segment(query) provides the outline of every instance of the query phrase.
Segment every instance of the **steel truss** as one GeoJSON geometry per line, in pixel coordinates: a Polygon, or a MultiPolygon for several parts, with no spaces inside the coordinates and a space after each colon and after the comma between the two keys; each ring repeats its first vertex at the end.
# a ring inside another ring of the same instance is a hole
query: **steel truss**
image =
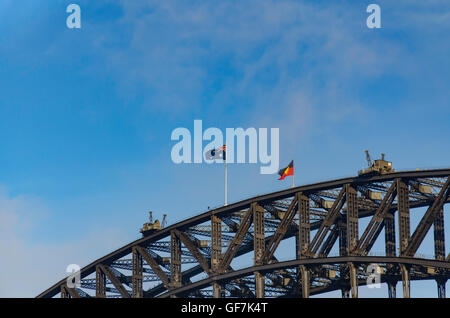
{"type": "Polygon", "coordinates": [[[388,297],[397,297],[396,284],[401,282],[404,297],[411,297],[411,280],[432,279],[436,281],[439,297],[446,297],[445,284],[450,274],[450,254],[446,255],[444,224],[446,204],[450,202],[450,169],[397,172],[380,176],[347,178],[297,187],[256,197],[206,212],[168,227],[128,244],[81,269],[81,284],[70,289],[65,278],[36,297],[53,297],[58,295],[69,298],[88,297],[240,297],[306,297],[339,289],[344,297],[358,297],[358,287],[371,282],[374,274],[379,274],[380,282],[388,284],[388,297]],[[420,246],[432,226],[434,237],[434,258],[428,259],[418,253],[420,246]],[[411,230],[411,214],[422,207],[427,208],[416,228],[411,230]],[[373,256],[373,246],[384,244],[383,255],[373,256]],[[360,219],[369,219],[366,227],[362,229],[360,219]],[[377,265],[377,273],[373,273],[373,264],[377,265]],[[334,250],[339,256],[330,256],[334,250]],[[280,257],[289,261],[279,261],[280,257]],[[296,243],[289,243],[292,238],[296,243]]]}

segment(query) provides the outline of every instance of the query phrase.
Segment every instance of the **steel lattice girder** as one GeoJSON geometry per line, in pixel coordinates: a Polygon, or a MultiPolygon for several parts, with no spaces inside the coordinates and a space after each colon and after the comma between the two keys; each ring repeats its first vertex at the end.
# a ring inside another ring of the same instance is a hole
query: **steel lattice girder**
{"type": "MultiPolygon", "coordinates": [[[[146,247],[157,245],[168,246],[160,240],[175,236],[171,241],[180,247],[175,254],[171,263],[173,274],[169,279],[177,283],[175,287],[185,284],[191,285],[190,278],[204,272],[204,268],[198,265],[181,272],[181,264],[186,257],[195,257],[196,250],[182,250],[180,240],[176,233],[189,233],[195,236],[196,231],[190,230],[199,225],[211,221],[212,214],[218,219],[228,220],[239,220],[240,215],[248,216],[246,222],[241,222],[240,227],[230,233],[236,233],[230,241],[235,243],[224,261],[224,255],[218,254],[223,272],[232,260],[253,250],[254,242],[252,223],[253,213],[248,213],[251,209],[252,203],[265,207],[271,205],[277,209],[276,214],[292,217],[293,213],[287,213],[297,194],[302,192],[305,198],[313,198],[317,200],[334,199],[333,205],[340,208],[333,212],[333,208],[326,210],[326,201],[321,201],[323,207],[318,208],[324,211],[317,214],[311,213],[310,230],[315,230],[326,224],[332,229],[336,228],[337,224],[343,220],[341,215],[348,216],[349,204],[345,205],[346,198],[345,189],[351,186],[360,196],[353,197],[350,210],[355,209],[358,218],[375,215],[383,200],[370,198],[370,191],[378,191],[386,197],[392,184],[402,182],[403,199],[398,199],[390,205],[381,224],[377,224],[379,228],[383,226],[392,229],[389,223],[390,218],[398,209],[402,210],[430,205],[430,216],[423,219],[418,228],[426,228],[408,240],[407,249],[412,250],[420,244],[422,233],[427,231],[436,218],[437,207],[448,202],[448,178],[450,174],[450,169],[437,170],[397,172],[392,174],[362,178],[348,178],[293,188],[249,199],[204,213],[168,227],[151,235],[131,243],[107,255],[85,267],[81,271],[81,277],[85,278],[100,269],[95,281],[98,296],[104,296],[107,291],[115,290],[119,292],[123,289],[122,281],[126,278],[122,273],[118,277],[111,271],[107,280],[104,272],[108,272],[108,267],[99,266],[110,266],[132,252],[133,247],[137,246],[146,247]],[[420,190],[420,184],[427,185],[431,188],[430,192],[420,190]],[[331,223],[330,210],[335,218],[331,223]],[[113,284],[115,288],[107,287],[106,284],[113,284]]],[[[292,218],[289,223],[281,216],[272,220],[268,209],[264,224],[275,230],[274,235],[265,237],[265,246],[276,246],[269,252],[273,255],[277,245],[270,242],[277,242],[279,237],[284,239],[298,235],[299,227],[292,218]]],[[[66,280],[62,280],[37,297],[50,297],[59,293],[66,280]]],[[[168,289],[162,284],[143,291],[144,297],[155,296],[168,289]]],[[[320,251],[328,253],[335,240],[327,238],[328,246],[323,245],[320,251]]],[[[320,240],[316,239],[314,250],[318,250],[321,244],[317,244],[320,240]]],[[[353,232],[352,236],[353,242],[359,236],[353,232]]],[[[310,208],[318,210],[311,205],[317,203],[312,199],[310,208]]],[[[205,250],[202,254],[207,256],[209,250],[205,250]]],[[[371,249],[370,243],[364,253],[371,249]]],[[[266,262],[275,262],[270,257],[266,262]]],[[[351,217],[355,218],[355,211],[351,217]]],[[[296,251],[292,254],[296,258],[296,251]]],[[[376,236],[380,233],[377,229],[376,236]]]]}
{"type": "Polygon", "coordinates": [[[407,246],[405,250],[406,255],[412,256],[416,253],[419,246],[422,241],[433,223],[436,216],[442,208],[444,204],[447,200],[450,194],[450,177],[448,177],[446,183],[443,185],[439,194],[434,200],[432,205],[428,209],[417,227],[413,235],[409,241],[407,246]]]}
{"type": "Polygon", "coordinates": [[[367,227],[365,231],[362,235],[359,241],[357,248],[357,254],[367,254],[377,237],[383,227],[384,223],[383,222],[394,199],[396,195],[396,184],[397,183],[393,182],[387,193],[384,197],[367,227]]]}
{"type": "Polygon", "coordinates": [[[314,266],[328,264],[345,264],[349,263],[364,264],[388,264],[400,266],[421,266],[442,269],[446,271],[450,271],[450,262],[434,260],[402,257],[384,257],[362,256],[346,256],[344,257],[313,258],[288,261],[247,268],[230,272],[224,273],[218,276],[198,281],[189,285],[183,286],[177,289],[169,291],[159,296],[160,297],[164,298],[174,294],[183,294],[187,293],[192,289],[199,289],[204,288],[210,285],[212,281],[221,281],[225,282],[240,278],[246,277],[253,274],[254,270],[263,273],[277,270],[297,267],[301,265],[314,266]]]}

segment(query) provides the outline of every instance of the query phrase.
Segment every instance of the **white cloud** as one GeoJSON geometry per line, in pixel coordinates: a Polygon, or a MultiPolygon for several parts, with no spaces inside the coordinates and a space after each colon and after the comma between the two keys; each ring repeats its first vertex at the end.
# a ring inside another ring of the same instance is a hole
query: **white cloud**
{"type": "Polygon", "coordinates": [[[100,229],[94,232],[86,234],[80,231],[81,238],[68,243],[55,240],[48,242],[42,242],[42,238],[33,236],[33,229],[37,227],[51,231],[43,220],[43,216],[47,215],[48,211],[43,207],[42,201],[34,196],[9,196],[3,187],[0,191],[0,260],[2,267],[0,274],[0,297],[35,297],[41,292],[55,283],[62,278],[68,276],[65,272],[67,266],[73,263],[83,266],[113,250],[118,248],[126,242],[124,234],[120,230],[112,229],[100,229]]]}

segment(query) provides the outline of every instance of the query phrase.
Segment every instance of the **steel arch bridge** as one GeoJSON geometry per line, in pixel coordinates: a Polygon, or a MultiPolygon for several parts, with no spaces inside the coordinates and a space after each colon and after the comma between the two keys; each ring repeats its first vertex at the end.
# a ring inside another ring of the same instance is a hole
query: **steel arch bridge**
{"type": "Polygon", "coordinates": [[[366,177],[353,177],[306,185],[258,196],[212,210],[174,224],[128,244],[82,268],[80,273],[81,281],[78,287],[69,288],[67,279],[63,279],[36,297],[42,298],[59,296],[70,297],[192,297],[304,297],[340,289],[343,297],[358,297],[358,286],[368,284],[376,274],[388,286],[387,295],[395,298],[397,282],[401,282],[403,297],[410,297],[410,280],[436,280],[439,297],[445,297],[445,284],[450,275],[450,256],[445,253],[444,208],[450,201],[450,169],[397,172],[366,177]],[[416,253],[432,226],[434,234],[434,256],[428,258],[416,253]],[[415,230],[410,227],[410,214],[418,211],[420,220],[415,230]],[[374,255],[371,248],[376,244],[382,246],[385,252],[374,255]],[[274,252],[287,254],[288,261],[279,261],[274,252]],[[332,257],[331,250],[338,250],[338,255],[332,257]]]}

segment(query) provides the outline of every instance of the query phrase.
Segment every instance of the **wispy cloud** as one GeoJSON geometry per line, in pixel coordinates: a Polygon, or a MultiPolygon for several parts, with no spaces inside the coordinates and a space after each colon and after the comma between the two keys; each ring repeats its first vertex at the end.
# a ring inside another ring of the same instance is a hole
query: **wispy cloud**
{"type": "Polygon", "coordinates": [[[37,228],[46,228],[45,220],[49,212],[42,200],[35,196],[30,195],[10,196],[4,187],[0,190],[0,245],[2,270],[0,276],[2,283],[0,287],[0,297],[34,297],[52,284],[67,276],[66,269],[69,264],[77,264],[83,266],[105,254],[121,246],[126,240],[121,230],[100,228],[94,232],[87,233],[83,231],[80,238],[69,242],[60,242],[57,238],[52,242],[43,242],[33,234],[37,228]]]}
{"type": "MultiPolygon", "coordinates": [[[[85,107],[87,115],[99,123],[103,121],[113,128],[99,138],[100,145],[104,138],[120,149],[99,165],[120,153],[129,152],[143,160],[130,137],[131,146],[124,149],[110,140],[112,131],[123,132],[113,124],[139,117],[140,111],[125,119],[109,110],[124,105],[142,106],[152,116],[142,124],[145,135],[152,135],[151,157],[153,170],[145,171],[130,160],[126,169],[135,172],[128,184],[142,192],[142,201],[148,200],[148,192],[159,193],[161,209],[166,209],[167,198],[155,180],[155,171],[170,165],[168,148],[170,127],[197,117],[229,126],[281,127],[282,162],[289,158],[302,158],[309,167],[298,174],[300,181],[332,176],[347,169],[353,172],[363,157],[333,163],[329,156],[351,151],[362,152],[365,146],[395,149],[406,161],[413,157],[424,164],[446,156],[429,154],[445,150],[448,140],[442,137],[449,128],[444,116],[450,112],[448,86],[450,42],[446,41],[450,28],[450,4],[446,1],[381,1],[383,29],[369,31],[365,26],[365,4],[349,0],[332,3],[328,1],[177,1],[79,0],[83,14],[83,30],[71,31],[65,28],[65,7],[55,2],[44,3],[46,9],[38,9],[42,2],[24,0],[22,9],[17,10],[17,1],[1,1],[0,6],[0,24],[5,31],[0,40],[0,52],[2,63],[16,73],[39,78],[51,73],[64,87],[68,78],[74,78],[72,93],[79,96],[77,81],[113,83],[100,94],[87,92],[86,105],[70,104],[76,111],[85,107]],[[115,90],[122,100],[108,100],[106,110],[94,104],[99,95],[110,95],[115,90]],[[309,154],[295,157],[295,152],[303,151],[301,142],[306,139],[315,144],[309,154]],[[135,186],[138,178],[145,179],[145,186],[135,186]],[[325,151],[327,138],[333,150],[325,151]],[[408,144],[400,152],[399,143],[408,144]],[[164,123],[156,129],[153,124],[164,123]]],[[[0,191],[0,246],[2,261],[0,296],[33,296],[64,275],[65,267],[71,263],[86,263],[127,242],[119,229],[103,230],[80,229],[80,239],[70,242],[41,242],[30,236],[34,229],[50,229],[46,221],[51,213],[43,200],[30,195],[16,196],[0,191]]],[[[193,185],[189,172],[198,177],[200,172],[179,167],[170,180],[170,192],[184,197],[188,187],[193,199],[202,188],[209,193],[202,198],[190,204],[198,206],[217,203],[218,199],[211,199],[218,191],[209,186],[193,185]]],[[[230,183],[236,197],[249,196],[252,191],[273,191],[273,182],[246,171],[239,175],[230,169],[230,183]]],[[[74,125],[74,138],[87,127],[74,125]]],[[[97,133],[98,129],[93,125],[82,137],[97,133]]],[[[46,88],[49,95],[60,95],[54,87],[46,88]]],[[[84,153],[77,159],[86,168],[86,157],[84,153]]],[[[88,197],[83,205],[92,209],[92,198],[88,197]]],[[[61,118],[73,115],[71,110],[61,113],[61,118]]],[[[75,198],[63,204],[80,205],[75,198]]],[[[61,166],[61,161],[54,159],[49,165],[61,166]]],[[[122,196],[129,196],[132,190],[124,189],[122,196]]],[[[61,178],[70,179],[70,171],[61,178]]],[[[44,119],[37,127],[48,124],[44,119]]],[[[112,196],[108,189],[103,197],[112,196]]],[[[99,189],[103,185],[98,176],[99,189]]]]}
{"type": "MultiPolygon", "coordinates": [[[[334,120],[344,117],[362,106],[347,92],[365,78],[376,78],[393,67],[402,50],[393,41],[382,44],[373,41],[366,41],[360,29],[365,16],[359,8],[351,8],[334,5],[329,6],[291,1],[249,1],[234,5],[229,2],[181,2],[167,1],[163,3],[154,1],[138,2],[122,1],[124,14],[118,23],[128,26],[126,34],[129,40],[125,46],[112,48],[104,47],[102,51],[110,68],[118,74],[127,93],[131,91],[144,97],[148,109],[180,117],[186,114],[200,112],[205,116],[213,112],[225,114],[237,103],[245,104],[248,119],[253,118],[259,113],[269,114],[273,118],[275,113],[287,113],[291,111],[293,99],[307,91],[314,97],[312,108],[327,115],[321,118],[334,120]],[[355,23],[356,18],[362,22],[355,23]],[[391,52],[387,57],[385,51],[391,52]]],[[[116,29],[101,36],[107,44],[109,38],[116,36],[116,29]]],[[[304,116],[311,112],[304,112],[304,116]]]]}

